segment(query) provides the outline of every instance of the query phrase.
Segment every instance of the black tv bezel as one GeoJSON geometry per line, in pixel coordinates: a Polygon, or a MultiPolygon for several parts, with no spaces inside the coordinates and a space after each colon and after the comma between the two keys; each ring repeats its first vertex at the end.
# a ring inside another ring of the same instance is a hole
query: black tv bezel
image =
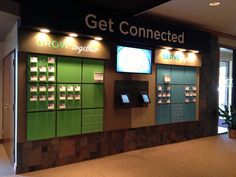
{"type": "Polygon", "coordinates": [[[120,103],[123,105],[131,105],[131,101],[129,93],[120,93],[119,95],[120,99],[120,103]],[[129,102],[130,103],[124,103],[122,97],[122,95],[127,95],[129,102]]]}
{"type": "Polygon", "coordinates": [[[152,67],[154,55],[154,49],[150,47],[146,47],[142,46],[134,45],[118,44],[116,44],[115,47],[115,69],[116,73],[127,74],[146,74],[151,75],[152,73],[152,67]],[[135,48],[139,49],[150,50],[151,52],[151,62],[150,69],[150,73],[146,73],[132,72],[127,72],[117,71],[117,48],[118,46],[125,47],[135,48]]]}
{"type": "Polygon", "coordinates": [[[150,104],[151,102],[150,98],[148,94],[148,92],[140,92],[140,96],[142,100],[143,103],[146,104],[150,104]],[[149,102],[145,102],[143,96],[144,94],[147,95],[149,102]]]}

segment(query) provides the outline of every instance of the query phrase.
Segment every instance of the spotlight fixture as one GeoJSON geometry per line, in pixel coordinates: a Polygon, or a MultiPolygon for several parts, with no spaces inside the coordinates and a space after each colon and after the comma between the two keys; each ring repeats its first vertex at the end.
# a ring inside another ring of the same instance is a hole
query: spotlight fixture
{"type": "Polygon", "coordinates": [[[78,37],[78,34],[74,33],[69,33],[69,36],[72,37],[78,37]]]}
{"type": "Polygon", "coordinates": [[[103,39],[100,37],[95,37],[94,40],[101,41],[103,39]]]}
{"type": "Polygon", "coordinates": [[[209,6],[214,7],[219,6],[220,5],[220,1],[213,1],[209,3],[209,6]]]}
{"type": "Polygon", "coordinates": [[[164,49],[168,50],[172,50],[174,48],[170,47],[164,47],[164,49]]]}
{"type": "Polygon", "coordinates": [[[185,49],[179,48],[178,51],[185,52],[187,50],[185,49]]]}
{"type": "Polygon", "coordinates": [[[195,50],[190,51],[193,53],[199,53],[199,51],[195,50]]]}
{"type": "Polygon", "coordinates": [[[46,33],[50,33],[50,30],[45,28],[43,28],[39,30],[41,31],[39,32],[46,33]]]}

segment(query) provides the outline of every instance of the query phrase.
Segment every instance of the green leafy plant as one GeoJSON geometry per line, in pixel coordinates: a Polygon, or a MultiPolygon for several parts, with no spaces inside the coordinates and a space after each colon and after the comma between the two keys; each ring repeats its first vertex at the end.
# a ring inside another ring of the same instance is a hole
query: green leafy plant
{"type": "Polygon", "coordinates": [[[219,109],[218,115],[223,118],[225,122],[222,124],[227,124],[229,130],[230,129],[236,129],[236,108],[234,108],[231,106],[228,107],[226,104],[224,107],[224,109],[221,109],[219,106],[218,111],[219,109]]]}

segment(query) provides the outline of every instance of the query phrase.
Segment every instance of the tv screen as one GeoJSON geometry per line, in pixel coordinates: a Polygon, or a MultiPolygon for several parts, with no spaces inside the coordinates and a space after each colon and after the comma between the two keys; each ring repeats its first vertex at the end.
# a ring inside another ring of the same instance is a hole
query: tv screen
{"type": "Polygon", "coordinates": [[[121,102],[123,104],[130,104],[130,100],[128,94],[120,94],[121,102]]]}
{"type": "Polygon", "coordinates": [[[149,98],[148,93],[144,92],[145,93],[141,93],[141,95],[143,103],[150,103],[150,99],[149,98]]]}
{"type": "Polygon", "coordinates": [[[132,73],[147,74],[151,74],[152,70],[152,50],[139,48],[130,47],[122,46],[117,46],[116,70],[117,72],[132,73]]]}

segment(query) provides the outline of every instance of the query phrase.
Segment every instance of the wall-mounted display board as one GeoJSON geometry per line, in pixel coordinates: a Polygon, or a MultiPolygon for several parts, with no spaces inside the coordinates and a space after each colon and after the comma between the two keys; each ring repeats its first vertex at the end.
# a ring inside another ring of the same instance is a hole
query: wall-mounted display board
{"type": "Polygon", "coordinates": [[[28,71],[27,76],[28,80],[27,87],[27,141],[72,135],[95,132],[103,130],[103,92],[104,88],[103,84],[104,62],[100,60],[85,59],[79,58],[65,57],[42,55],[28,54],[28,71]],[[53,77],[53,80],[48,78],[53,77]]]}
{"type": "Polygon", "coordinates": [[[157,65],[157,89],[156,93],[157,97],[157,108],[156,112],[157,117],[156,118],[157,124],[161,124],[178,122],[187,121],[192,121],[197,120],[198,100],[198,68],[194,67],[163,65],[157,65]]]}
{"type": "Polygon", "coordinates": [[[159,64],[174,65],[185,66],[200,67],[201,65],[201,55],[197,53],[189,52],[174,51],[165,49],[156,49],[155,52],[155,63],[159,64]]]}

